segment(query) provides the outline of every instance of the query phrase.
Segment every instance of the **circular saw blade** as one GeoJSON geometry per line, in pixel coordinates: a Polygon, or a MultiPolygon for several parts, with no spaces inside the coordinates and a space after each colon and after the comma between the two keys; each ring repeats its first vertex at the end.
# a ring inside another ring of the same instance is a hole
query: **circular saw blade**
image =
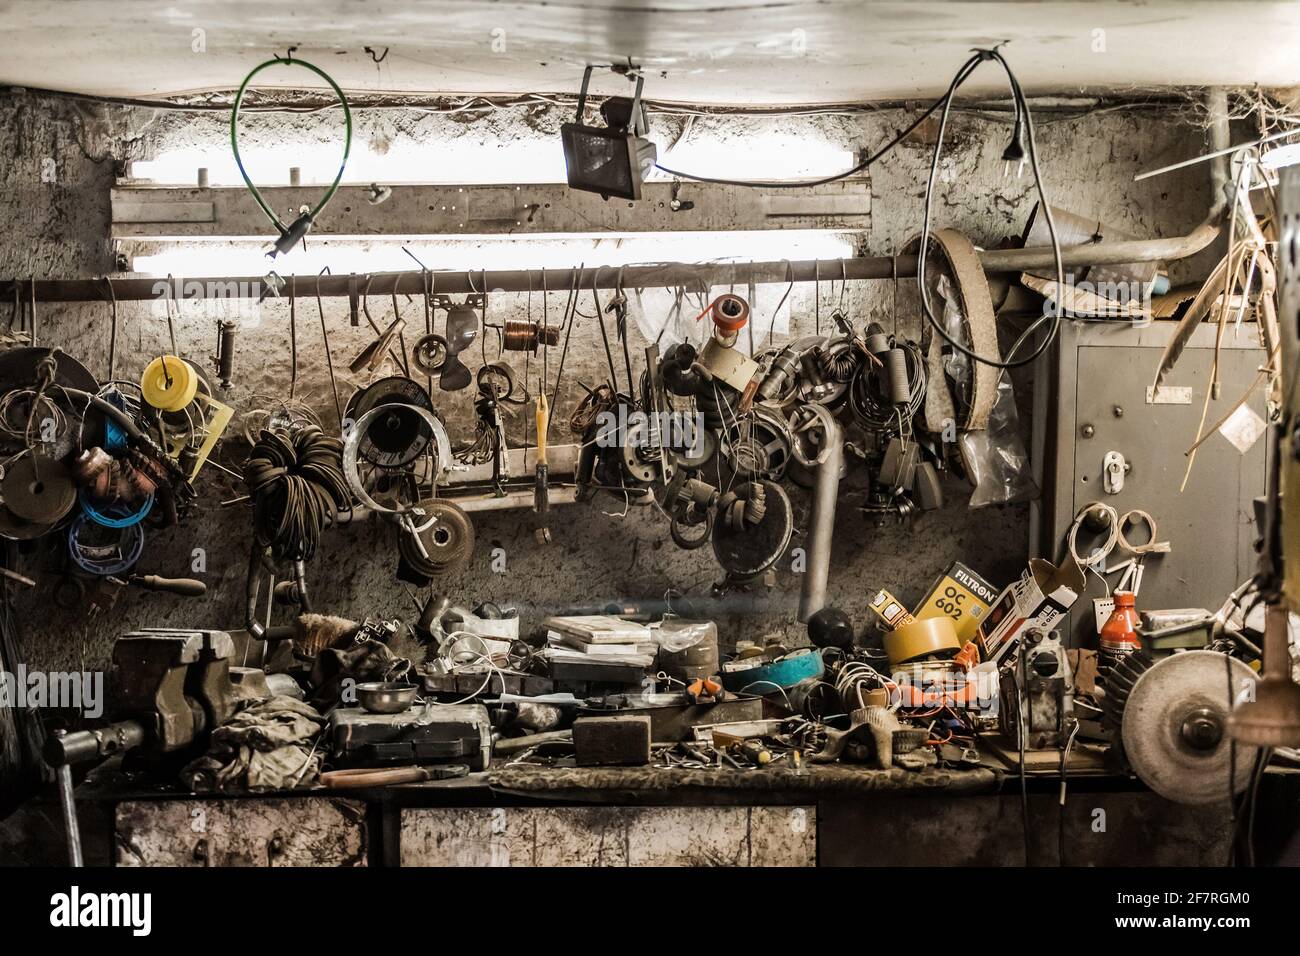
{"type": "Polygon", "coordinates": [[[1232,702],[1245,686],[1258,680],[1254,672],[1240,661],[1212,651],[1186,651],[1159,661],[1142,674],[1130,692],[1122,722],[1122,738],[1126,756],[1139,778],[1154,791],[1173,802],[1192,805],[1218,802],[1229,799],[1229,773],[1233,773],[1231,793],[1240,792],[1248,784],[1257,748],[1237,746],[1234,758],[1227,725],[1232,702]]]}

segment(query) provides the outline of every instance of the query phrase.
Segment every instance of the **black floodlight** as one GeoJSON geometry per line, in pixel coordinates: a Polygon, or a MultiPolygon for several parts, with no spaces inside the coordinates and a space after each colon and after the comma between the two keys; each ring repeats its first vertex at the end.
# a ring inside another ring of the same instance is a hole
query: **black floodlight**
{"type": "Polygon", "coordinates": [[[604,198],[641,199],[641,183],[657,161],[657,147],[642,135],[648,130],[641,99],[643,78],[638,75],[634,98],[612,97],[602,105],[601,114],[608,125],[603,128],[582,123],[592,67],[588,66],[585,71],[577,108],[576,121],[562,125],[561,132],[566,164],[568,184],[571,188],[598,193],[604,198]]]}

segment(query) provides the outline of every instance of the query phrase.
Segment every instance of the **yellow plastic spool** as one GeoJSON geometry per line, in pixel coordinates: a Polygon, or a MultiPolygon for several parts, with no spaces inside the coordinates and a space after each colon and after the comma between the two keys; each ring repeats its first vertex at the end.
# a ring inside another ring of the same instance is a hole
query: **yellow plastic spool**
{"type": "Polygon", "coordinates": [[[182,410],[194,400],[199,384],[198,373],[187,363],[177,356],[165,355],[152,361],[145,370],[140,382],[143,398],[153,407],[163,411],[174,412],[182,410]]]}

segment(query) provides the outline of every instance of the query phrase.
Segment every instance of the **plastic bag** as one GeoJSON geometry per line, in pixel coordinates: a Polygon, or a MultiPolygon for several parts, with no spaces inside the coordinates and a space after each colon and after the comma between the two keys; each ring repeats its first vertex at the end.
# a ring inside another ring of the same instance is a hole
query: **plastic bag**
{"type": "Polygon", "coordinates": [[[985,430],[962,432],[958,439],[963,461],[974,488],[969,504],[970,509],[1027,501],[1038,497],[1039,489],[1033,478],[1031,462],[1020,433],[1013,388],[1008,376],[1003,375],[999,381],[997,393],[985,430]]]}
{"type": "Polygon", "coordinates": [[[717,642],[717,627],[713,621],[701,620],[691,620],[665,615],[660,623],[651,626],[655,639],[661,650],[671,653],[678,653],[705,641],[716,646],[717,642]]]}

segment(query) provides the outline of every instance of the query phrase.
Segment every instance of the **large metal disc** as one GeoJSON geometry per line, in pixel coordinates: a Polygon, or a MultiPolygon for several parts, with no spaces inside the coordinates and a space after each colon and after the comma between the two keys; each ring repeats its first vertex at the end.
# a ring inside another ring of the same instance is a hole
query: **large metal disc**
{"type": "MultiPolygon", "coordinates": [[[[719,517],[715,524],[712,540],[714,553],[721,567],[730,574],[742,579],[750,579],[760,575],[770,568],[785,554],[793,533],[793,510],[789,497],[781,486],[771,481],[756,482],[762,485],[765,493],[765,514],[758,524],[735,528],[719,517]]],[[[743,492],[748,486],[742,486],[736,491],[743,492]]]]}
{"type": "Polygon", "coordinates": [[[10,466],[0,482],[0,496],[8,510],[20,521],[41,525],[52,525],[67,515],[76,504],[76,487],[68,468],[61,462],[38,453],[25,456],[10,466]]]}
{"type": "Polygon", "coordinates": [[[448,500],[431,498],[420,501],[419,507],[423,514],[415,516],[415,523],[422,527],[419,536],[424,549],[423,555],[411,534],[403,533],[400,543],[401,553],[413,570],[428,578],[460,572],[472,558],[475,542],[475,531],[472,521],[463,509],[448,500]]]}
{"type": "Polygon", "coordinates": [[[371,423],[357,445],[358,456],[369,463],[385,468],[402,468],[415,460],[429,444],[433,434],[416,409],[432,411],[432,402],[426,389],[414,380],[401,376],[393,376],[376,381],[355,393],[348,403],[348,416],[356,420],[378,406],[391,406],[389,410],[371,423]]]}
{"type": "Polygon", "coordinates": [[[1241,792],[1249,781],[1257,748],[1237,745],[1234,756],[1226,725],[1232,704],[1245,687],[1257,681],[1257,675],[1242,662],[1213,651],[1179,652],[1154,664],[1137,681],[1129,696],[1122,720],[1122,738],[1126,756],[1140,779],[1161,796],[1181,804],[1207,804],[1229,800],[1229,776],[1232,772],[1231,793],[1241,792]]]}

